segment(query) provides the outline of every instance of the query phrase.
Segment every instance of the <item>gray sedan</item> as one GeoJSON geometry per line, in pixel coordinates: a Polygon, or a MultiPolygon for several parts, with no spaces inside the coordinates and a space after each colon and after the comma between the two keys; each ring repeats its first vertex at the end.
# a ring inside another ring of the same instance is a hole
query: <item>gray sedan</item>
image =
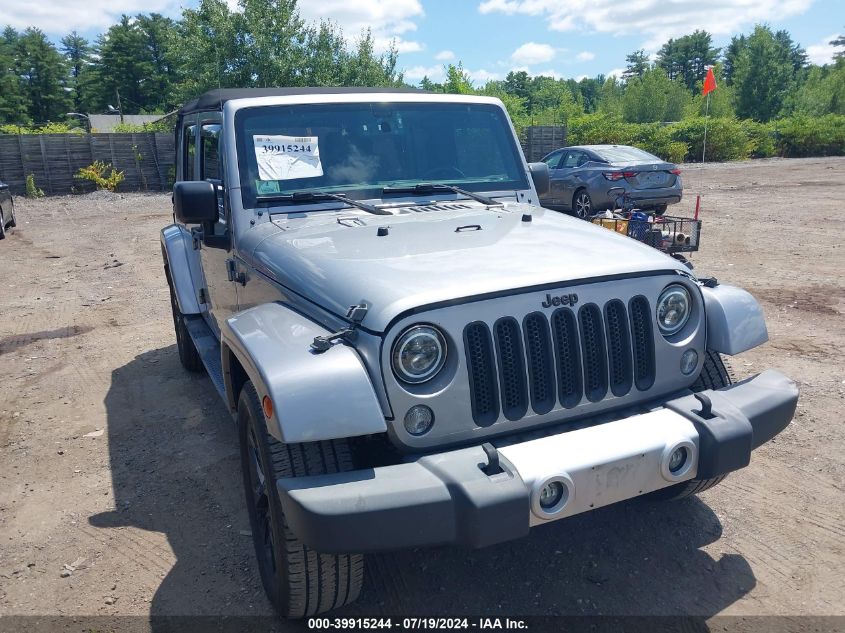
{"type": "Polygon", "coordinates": [[[613,207],[622,190],[630,196],[637,208],[661,214],[665,212],[668,205],[679,202],[682,197],[682,181],[678,167],[640,149],[622,145],[588,145],[563,148],[550,153],[542,160],[549,166],[551,183],[548,193],[541,197],[541,204],[545,207],[562,211],[569,211],[582,218],[613,207]]]}

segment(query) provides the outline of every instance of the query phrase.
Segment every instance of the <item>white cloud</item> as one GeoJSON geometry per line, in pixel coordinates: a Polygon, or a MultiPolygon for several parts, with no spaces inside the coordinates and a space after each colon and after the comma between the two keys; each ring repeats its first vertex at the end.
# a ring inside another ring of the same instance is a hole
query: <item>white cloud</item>
{"type": "Polygon", "coordinates": [[[814,64],[823,65],[831,63],[835,52],[836,48],[829,43],[840,35],[838,33],[827,36],[820,42],[814,45],[808,46],[806,50],[809,61],[814,64]]]}
{"type": "Polygon", "coordinates": [[[144,12],[157,12],[173,17],[179,16],[180,7],[171,0],[87,0],[40,0],[33,2],[29,0],[3,0],[2,17],[0,17],[0,24],[11,26],[16,29],[22,29],[32,26],[39,28],[49,35],[64,35],[74,29],[83,32],[93,29],[104,30],[119,21],[122,14],[131,15],[144,12]]]}
{"type": "Polygon", "coordinates": [[[396,49],[398,53],[410,53],[424,51],[424,47],[420,42],[405,40],[398,36],[396,37],[374,37],[374,49],[376,53],[383,53],[390,49],[391,44],[395,45],[396,49]]]}
{"type": "Polygon", "coordinates": [[[595,54],[589,51],[582,51],[575,56],[578,61],[589,61],[595,59],[595,54]]]}
{"type": "Polygon", "coordinates": [[[455,53],[450,50],[445,50],[438,52],[435,56],[435,60],[446,61],[453,60],[455,57],[455,53]]]}
{"type": "Polygon", "coordinates": [[[417,29],[413,20],[425,15],[420,0],[393,0],[386,2],[379,0],[312,0],[298,3],[299,10],[302,17],[307,20],[327,19],[335,22],[349,35],[356,35],[369,27],[375,36],[393,36],[417,29]]]}
{"type": "Polygon", "coordinates": [[[555,48],[550,45],[531,42],[527,42],[516,49],[511,56],[511,60],[518,64],[529,65],[539,63],[544,63],[550,61],[554,58],[556,53],[555,48]]]}
{"type": "Polygon", "coordinates": [[[711,0],[705,3],[698,0],[674,0],[669,8],[664,0],[640,0],[625,3],[624,16],[620,16],[620,7],[617,0],[597,0],[570,2],[559,0],[483,0],[477,8],[482,14],[498,12],[509,15],[520,14],[545,17],[551,31],[584,30],[597,33],[619,35],[641,34],[647,37],[649,47],[658,46],[669,38],[688,34],[698,27],[716,35],[727,35],[735,33],[752,24],[770,21],[778,22],[788,17],[804,13],[814,0],[711,0]]]}
{"type": "Polygon", "coordinates": [[[484,69],[480,69],[478,70],[467,70],[465,71],[473,82],[478,85],[482,85],[489,81],[497,80],[501,79],[501,75],[499,73],[488,71],[484,69]]]}
{"type": "Polygon", "coordinates": [[[610,70],[605,73],[606,77],[614,76],[618,79],[622,79],[623,74],[626,70],[623,68],[616,68],[610,70]]]}
{"type": "Polygon", "coordinates": [[[412,83],[417,83],[427,76],[431,81],[438,82],[445,80],[444,68],[440,65],[429,66],[418,65],[403,70],[404,79],[412,83]]]}

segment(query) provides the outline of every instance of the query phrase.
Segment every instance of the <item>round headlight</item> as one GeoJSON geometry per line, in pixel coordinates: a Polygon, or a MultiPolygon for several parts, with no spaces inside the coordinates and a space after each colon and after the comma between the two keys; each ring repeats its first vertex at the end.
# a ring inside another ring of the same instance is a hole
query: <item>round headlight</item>
{"type": "Polygon", "coordinates": [[[657,301],[656,315],[659,329],[665,335],[671,335],[681,330],[688,320],[690,315],[690,295],[685,287],[678,285],[669,285],[662,293],[657,301]]]}
{"type": "Polygon", "coordinates": [[[392,360],[393,370],[400,379],[409,383],[421,383],[433,377],[444,365],[447,351],[445,338],[440,331],[432,326],[412,326],[399,337],[393,347],[392,360]]]}

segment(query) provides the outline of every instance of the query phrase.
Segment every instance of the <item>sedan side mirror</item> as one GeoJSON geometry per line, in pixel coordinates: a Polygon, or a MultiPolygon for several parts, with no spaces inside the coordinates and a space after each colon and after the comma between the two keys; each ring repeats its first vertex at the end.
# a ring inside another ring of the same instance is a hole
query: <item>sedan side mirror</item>
{"type": "Polygon", "coordinates": [[[538,195],[542,195],[549,192],[550,186],[550,172],[547,164],[542,162],[536,163],[529,163],[528,167],[536,190],[538,195]]]}
{"type": "Polygon", "coordinates": [[[175,183],[173,199],[175,215],[178,221],[187,224],[196,224],[215,223],[218,217],[218,201],[215,184],[205,181],[185,181],[175,183]]]}

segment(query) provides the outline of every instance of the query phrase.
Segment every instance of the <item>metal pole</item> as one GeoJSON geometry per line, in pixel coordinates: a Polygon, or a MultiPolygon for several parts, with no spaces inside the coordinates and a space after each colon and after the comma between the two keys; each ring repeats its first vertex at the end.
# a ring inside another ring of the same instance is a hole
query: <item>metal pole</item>
{"type": "Polygon", "coordinates": [[[709,114],[710,93],[708,91],[706,105],[705,123],[703,140],[702,159],[702,163],[706,162],[705,161],[706,144],[707,126],[709,114]]]}

